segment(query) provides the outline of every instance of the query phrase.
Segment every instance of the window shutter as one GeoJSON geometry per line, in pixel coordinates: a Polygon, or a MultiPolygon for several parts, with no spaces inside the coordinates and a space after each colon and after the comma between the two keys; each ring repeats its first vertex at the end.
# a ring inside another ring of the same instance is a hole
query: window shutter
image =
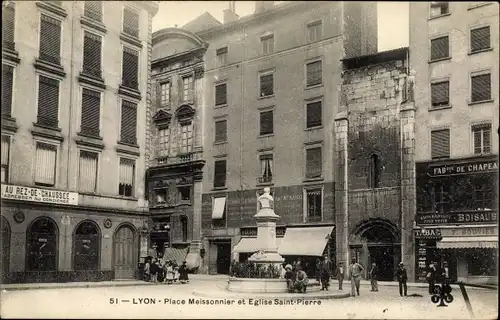
{"type": "Polygon", "coordinates": [[[435,107],[449,105],[449,82],[447,81],[445,82],[435,83],[431,84],[431,94],[432,106],[435,107]]]}
{"type": "Polygon", "coordinates": [[[124,46],[123,50],[123,54],[122,77],[122,82],[123,86],[134,89],[138,89],[138,52],[134,50],[124,46]]]}
{"type": "Polygon", "coordinates": [[[261,112],[260,114],[260,135],[271,134],[273,133],[273,111],[272,110],[270,111],[261,112]]]}
{"type": "Polygon", "coordinates": [[[480,75],[471,77],[472,96],[471,98],[472,102],[484,101],[491,99],[491,74],[480,75]]]}
{"type": "Polygon", "coordinates": [[[137,12],[132,9],[126,7],[124,8],[123,21],[123,32],[134,37],[138,37],[139,33],[139,16],[138,12],[137,12]]]}
{"type": "Polygon", "coordinates": [[[99,92],[84,88],[82,94],[82,102],[81,125],[81,133],[89,135],[99,137],[100,133],[100,103],[101,93],[99,92]]]}
{"type": "Polygon", "coordinates": [[[480,51],[478,50],[488,49],[490,46],[490,27],[488,26],[471,30],[471,35],[470,33],[471,41],[471,52],[480,51]]]}
{"type": "Polygon", "coordinates": [[[58,20],[42,14],[41,17],[40,42],[40,59],[55,64],[60,65],[60,58],[61,36],[61,22],[58,20]]]}
{"type": "Polygon", "coordinates": [[[92,152],[82,150],[80,151],[79,172],[79,190],[83,192],[95,192],[97,184],[97,175],[98,153],[92,152]]]}
{"type": "Polygon", "coordinates": [[[2,135],[1,138],[1,165],[7,165],[8,167],[9,162],[10,142],[10,137],[6,135],[2,135]]]}
{"type": "Polygon", "coordinates": [[[431,42],[431,60],[433,60],[450,57],[449,56],[449,40],[448,36],[444,36],[446,37],[442,37],[435,39],[434,38],[431,42]]]}
{"type": "Polygon", "coordinates": [[[226,184],[226,160],[217,160],[219,161],[215,161],[214,170],[215,168],[214,177],[214,187],[224,187],[226,184]]]}
{"type": "Polygon", "coordinates": [[[11,117],[12,103],[13,81],[13,74],[14,68],[8,65],[2,64],[2,116],[11,117]]]}
{"type": "Polygon", "coordinates": [[[83,72],[94,77],[101,78],[101,37],[85,31],[84,42],[83,70],[83,72]]]}
{"type": "Polygon", "coordinates": [[[137,126],[137,104],[124,100],[122,103],[121,126],[121,141],[127,143],[135,145],[137,144],[136,134],[137,126]]]}
{"type": "Polygon", "coordinates": [[[481,154],[482,152],[482,130],[480,129],[474,128],[473,131],[474,149],[474,153],[477,154],[481,154]]]}
{"type": "Polygon", "coordinates": [[[450,154],[450,132],[448,128],[443,130],[437,130],[431,132],[431,156],[434,160],[434,158],[449,158],[450,154]]]}
{"type": "Polygon", "coordinates": [[[309,128],[319,126],[321,126],[322,122],[322,105],[321,101],[316,102],[307,104],[307,111],[306,109],[307,117],[306,124],[308,129],[309,128]]]}
{"type": "Polygon", "coordinates": [[[84,12],[84,16],[93,20],[100,22],[102,22],[102,1],[85,1],[84,12]]]}
{"type": "Polygon", "coordinates": [[[124,158],[120,158],[119,185],[119,194],[125,196],[133,196],[133,190],[135,178],[135,160],[124,158]]]}
{"type": "Polygon", "coordinates": [[[320,177],[322,172],[322,159],[321,148],[312,148],[306,150],[306,176],[307,178],[311,178],[320,177]]]}
{"type": "Polygon", "coordinates": [[[216,90],[215,105],[222,105],[227,103],[227,84],[224,83],[216,86],[216,90]]]}
{"type": "Polygon", "coordinates": [[[269,74],[267,75],[261,75],[260,78],[260,88],[261,96],[268,96],[273,94],[273,87],[274,87],[273,83],[273,79],[274,75],[273,74],[269,74]]]}
{"type": "Polygon", "coordinates": [[[474,145],[474,154],[488,153],[492,152],[491,151],[491,123],[485,123],[481,124],[472,126],[473,139],[474,145]]]}
{"type": "Polygon", "coordinates": [[[308,63],[306,67],[307,71],[307,87],[311,86],[318,85],[322,83],[322,62],[320,61],[314,61],[316,62],[308,63]]]}
{"type": "Polygon", "coordinates": [[[35,183],[52,186],[55,184],[56,159],[57,151],[57,147],[54,145],[38,142],[37,141],[36,148],[36,158],[35,160],[37,165],[35,167],[35,183]]]}
{"type": "Polygon", "coordinates": [[[58,127],[58,117],[59,95],[59,81],[57,80],[40,75],[39,78],[38,106],[37,123],[41,125],[52,127],[58,127]]]}
{"type": "Polygon", "coordinates": [[[14,36],[15,24],[15,8],[11,5],[7,5],[2,8],[2,27],[3,45],[5,49],[15,50],[14,36]]]}
{"type": "Polygon", "coordinates": [[[227,120],[221,120],[223,121],[219,121],[215,122],[215,142],[223,142],[227,141],[227,120]]]}

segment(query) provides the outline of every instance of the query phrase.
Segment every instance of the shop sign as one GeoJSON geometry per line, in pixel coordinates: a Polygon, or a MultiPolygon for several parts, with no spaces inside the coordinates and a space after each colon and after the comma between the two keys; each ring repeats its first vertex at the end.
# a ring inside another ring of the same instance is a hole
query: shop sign
{"type": "Polygon", "coordinates": [[[418,229],[416,230],[415,231],[415,238],[418,239],[434,239],[438,240],[442,238],[441,231],[440,229],[418,229]]]}
{"type": "Polygon", "coordinates": [[[463,228],[457,228],[443,229],[442,235],[447,236],[458,236],[462,237],[477,236],[494,236],[498,235],[498,228],[496,227],[467,227],[463,228]]]}
{"type": "Polygon", "coordinates": [[[476,173],[493,172],[498,171],[498,160],[491,160],[489,161],[478,162],[470,163],[464,163],[450,164],[437,166],[431,165],[428,170],[428,175],[433,176],[445,176],[459,174],[467,174],[476,173]]]}
{"type": "Polygon", "coordinates": [[[61,204],[78,205],[78,193],[54,190],[50,190],[44,189],[27,187],[11,185],[5,185],[1,184],[1,198],[4,199],[20,200],[33,202],[46,203],[61,204]]]}
{"type": "Polygon", "coordinates": [[[496,212],[492,211],[479,211],[475,212],[459,213],[454,212],[442,213],[437,213],[417,214],[417,225],[428,225],[451,224],[472,224],[495,223],[498,221],[498,216],[496,212]]]}

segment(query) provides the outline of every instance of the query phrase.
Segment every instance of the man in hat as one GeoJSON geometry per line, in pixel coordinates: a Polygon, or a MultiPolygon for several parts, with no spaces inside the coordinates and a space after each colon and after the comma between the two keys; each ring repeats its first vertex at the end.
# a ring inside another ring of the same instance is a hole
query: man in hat
{"type": "Polygon", "coordinates": [[[344,267],[343,262],[339,262],[339,264],[336,271],[336,277],[338,281],[339,286],[339,290],[343,290],[342,288],[342,284],[343,284],[345,268],[344,267]]]}
{"type": "Polygon", "coordinates": [[[287,283],[287,286],[288,292],[292,293],[294,290],[294,275],[292,271],[292,266],[289,264],[288,263],[285,267],[286,272],[284,277],[287,283]]]}
{"type": "Polygon", "coordinates": [[[407,296],[407,278],[408,280],[406,268],[404,266],[403,262],[400,262],[397,270],[396,271],[396,277],[399,284],[399,292],[402,297],[404,292],[404,296],[407,296]]]}
{"type": "Polygon", "coordinates": [[[323,260],[321,263],[320,275],[321,285],[321,290],[325,290],[328,291],[329,289],[330,275],[332,268],[330,258],[329,260],[328,255],[324,255],[323,260]]]}
{"type": "Polygon", "coordinates": [[[349,267],[349,278],[351,282],[351,296],[355,296],[355,292],[359,296],[360,283],[361,277],[362,272],[364,272],[364,268],[358,263],[357,263],[355,258],[353,258],[350,266],[349,267]]]}

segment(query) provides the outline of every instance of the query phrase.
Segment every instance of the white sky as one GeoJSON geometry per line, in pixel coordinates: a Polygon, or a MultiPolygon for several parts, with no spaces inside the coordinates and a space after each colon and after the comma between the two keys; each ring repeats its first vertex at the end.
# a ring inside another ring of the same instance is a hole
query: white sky
{"type": "MultiPolygon", "coordinates": [[[[387,1],[389,2],[378,2],[378,43],[379,51],[383,51],[401,47],[408,46],[409,42],[409,33],[408,29],[409,17],[409,2],[387,1]]],[[[153,18],[153,32],[163,28],[172,27],[176,25],[180,27],[195,18],[207,11],[217,19],[222,22],[222,12],[228,5],[228,1],[161,1],[157,15],[153,18]]],[[[241,17],[247,15],[252,14],[254,10],[254,1],[236,1],[236,13],[241,17]]],[[[275,1],[276,4],[283,1],[275,1]]]]}

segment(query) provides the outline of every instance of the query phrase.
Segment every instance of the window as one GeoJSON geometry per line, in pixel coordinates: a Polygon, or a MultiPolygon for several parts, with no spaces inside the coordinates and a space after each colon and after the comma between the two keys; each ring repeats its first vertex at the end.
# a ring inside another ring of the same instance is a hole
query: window
{"type": "Polygon", "coordinates": [[[2,63],[2,116],[11,117],[12,107],[13,82],[13,78],[14,68],[11,66],[2,63]]]}
{"type": "Polygon", "coordinates": [[[88,221],[84,221],[79,225],[75,231],[74,240],[74,257],[73,261],[74,265],[74,270],[98,270],[100,257],[99,253],[100,245],[100,234],[96,225],[92,222],[88,221]]]}
{"type": "Polygon", "coordinates": [[[155,189],[154,193],[155,195],[155,203],[156,205],[160,204],[164,204],[167,202],[168,196],[168,188],[162,188],[160,189],[155,189]]]}
{"type": "Polygon", "coordinates": [[[306,178],[316,178],[321,177],[322,173],[322,152],[321,147],[316,147],[312,148],[306,149],[306,178]]]}
{"type": "Polygon", "coordinates": [[[100,22],[102,22],[102,1],[85,1],[84,8],[84,16],[90,19],[100,22]]]}
{"type": "Polygon", "coordinates": [[[131,8],[127,7],[124,7],[123,16],[123,32],[131,36],[138,38],[139,34],[139,13],[135,10],[131,8]]]}
{"type": "Polygon", "coordinates": [[[322,61],[317,61],[309,63],[306,65],[307,73],[307,87],[315,86],[316,85],[320,85],[322,82],[322,61]]]}
{"type": "Polygon", "coordinates": [[[160,84],[160,102],[161,106],[169,106],[170,104],[170,99],[171,83],[169,82],[164,82],[160,84]]]}
{"type": "Polygon", "coordinates": [[[273,110],[268,110],[270,111],[266,111],[260,112],[260,135],[264,135],[273,134],[273,110]]]}
{"type": "Polygon", "coordinates": [[[122,75],[122,85],[129,88],[138,90],[138,62],[139,64],[138,52],[134,50],[127,47],[123,47],[122,75]]]}
{"type": "Polygon", "coordinates": [[[311,190],[306,190],[307,210],[307,220],[310,222],[321,221],[322,217],[322,190],[320,189],[313,189],[311,190]]]}
{"type": "Polygon", "coordinates": [[[183,242],[187,242],[188,240],[188,222],[187,217],[183,216],[180,218],[182,233],[182,240],[183,242]]]}
{"type": "Polygon", "coordinates": [[[101,37],[86,31],[84,33],[84,42],[83,65],[83,73],[97,78],[102,78],[101,67],[101,37]]]}
{"type": "Polygon", "coordinates": [[[187,76],[182,78],[183,84],[183,92],[182,99],[183,97],[183,102],[188,102],[193,100],[193,77],[191,76],[187,76]]]}
{"type": "Polygon", "coordinates": [[[274,35],[267,35],[269,36],[262,37],[261,40],[262,47],[262,51],[264,55],[273,53],[274,51],[274,35]]]}
{"type": "Polygon", "coordinates": [[[308,42],[315,42],[321,40],[322,36],[322,23],[321,21],[318,21],[310,23],[307,26],[307,36],[308,42]]]}
{"type": "Polygon", "coordinates": [[[489,123],[487,124],[476,125],[472,126],[473,142],[473,146],[474,154],[486,154],[491,153],[491,124],[489,123]]]}
{"type": "Polygon", "coordinates": [[[130,144],[135,145],[137,144],[137,134],[136,136],[137,128],[137,104],[126,100],[122,100],[121,121],[121,133],[120,131],[121,142],[130,144]]]}
{"type": "Polygon", "coordinates": [[[447,36],[443,36],[445,37],[441,37],[431,40],[431,61],[434,60],[442,59],[450,57],[449,56],[449,37],[447,36]]]}
{"type": "Polygon", "coordinates": [[[431,2],[430,7],[431,5],[431,17],[438,17],[449,13],[449,2],[441,2],[437,1],[435,2],[431,2]]]}
{"type": "Polygon", "coordinates": [[[217,66],[222,66],[226,64],[227,64],[228,54],[228,49],[227,47],[223,47],[216,50],[217,64],[217,66]]]}
{"type": "Polygon", "coordinates": [[[214,188],[216,188],[225,187],[226,183],[226,160],[217,160],[216,162],[215,160],[214,171],[214,188]]]}
{"type": "Polygon", "coordinates": [[[451,210],[450,187],[450,183],[439,183],[434,185],[434,211],[437,213],[449,212],[451,210]]]}
{"type": "Polygon", "coordinates": [[[475,102],[486,101],[491,99],[491,73],[476,75],[471,77],[471,102],[475,102]]]}
{"type": "Polygon", "coordinates": [[[469,251],[466,255],[465,261],[467,261],[467,273],[471,276],[494,277],[498,277],[498,250],[490,248],[482,248],[478,249],[469,251]]]}
{"type": "Polygon", "coordinates": [[[3,48],[10,50],[15,50],[14,34],[15,26],[15,9],[13,5],[6,5],[2,4],[2,28],[3,48]]]}
{"type": "Polygon", "coordinates": [[[45,217],[38,217],[26,231],[27,239],[26,246],[27,244],[26,253],[27,251],[26,271],[53,271],[57,270],[58,235],[58,230],[56,224],[52,219],[45,217]]]}
{"type": "Polygon", "coordinates": [[[213,198],[212,209],[212,227],[217,228],[224,228],[226,225],[227,210],[226,197],[215,197],[217,198],[213,198]]]}
{"type": "Polygon", "coordinates": [[[318,127],[322,125],[322,104],[321,100],[316,102],[306,103],[306,127],[309,128],[318,127]]]}
{"type": "Polygon", "coordinates": [[[432,106],[433,108],[437,107],[448,106],[449,104],[449,81],[442,81],[444,82],[432,83],[431,86],[431,100],[432,106]]]}
{"type": "Polygon", "coordinates": [[[119,195],[128,197],[132,197],[134,193],[135,169],[135,160],[124,158],[120,158],[119,177],[119,195]]]}
{"type": "Polygon", "coordinates": [[[183,187],[178,187],[179,199],[182,201],[188,202],[191,201],[191,187],[189,186],[181,186],[183,187]]]}
{"type": "Polygon", "coordinates": [[[181,153],[187,153],[192,152],[193,142],[193,125],[194,124],[191,123],[187,124],[182,124],[181,127],[181,153]]]}
{"type": "Polygon", "coordinates": [[[54,186],[56,177],[57,153],[57,147],[58,146],[41,142],[36,142],[35,174],[35,184],[43,186],[54,186]]]}
{"type": "Polygon", "coordinates": [[[473,208],[475,210],[493,210],[495,201],[495,196],[493,192],[493,188],[494,182],[492,183],[475,183],[473,187],[474,189],[473,199],[474,203],[473,208]]]}
{"type": "Polygon", "coordinates": [[[96,137],[100,137],[100,105],[101,93],[97,91],[91,90],[86,88],[82,88],[82,100],[81,123],[81,133],[85,135],[96,137]]]}
{"type": "Polygon", "coordinates": [[[273,171],[273,155],[271,154],[266,154],[264,155],[260,155],[260,160],[261,170],[259,179],[258,183],[268,183],[272,181],[273,171]]]}
{"type": "Polygon", "coordinates": [[[170,130],[167,126],[166,128],[162,128],[158,129],[158,155],[159,157],[163,157],[168,156],[169,152],[170,132],[170,130]]]}
{"type": "Polygon", "coordinates": [[[98,153],[82,150],[80,150],[79,167],[79,191],[84,192],[96,192],[97,188],[98,166],[98,153]]]}
{"type": "Polygon", "coordinates": [[[369,187],[372,188],[379,188],[380,176],[380,163],[378,155],[374,154],[370,157],[370,162],[369,169],[370,167],[369,176],[369,187]]]}
{"type": "Polygon", "coordinates": [[[487,26],[486,27],[482,27],[470,30],[470,34],[471,52],[475,52],[487,49],[491,48],[490,47],[490,28],[491,27],[487,26]]]}
{"type": "Polygon", "coordinates": [[[227,140],[227,120],[220,120],[215,122],[215,143],[219,143],[226,142],[227,140]]]}
{"type": "Polygon", "coordinates": [[[432,159],[443,158],[450,158],[450,129],[444,129],[442,130],[436,130],[431,132],[431,155],[432,159]]]}
{"type": "Polygon", "coordinates": [[[61,21],[48,16],[42,14],[41,17],[40,35],[39,44],[40,47],[39,58],[44,61],[58,65],[60,65],[61,36],[61,21]]]}
{"type": "Polygon", "coordinates": [[[223,105],[227,104],[227,84],[226,83],[222,84],[216,85],[215,90],[215,104],[216,106],[223,105]]]}
{"type": "Polygon", "coordinates": [[[267,73],[269,74],[264,74],[260,75],[260,97],[270,96],[274,94],[274,74],[272,73],[267,73]]]}
{"type": "Polygon", "coordinates": [[[2,135],[1,138],[1,183],[5,183],[9,182],[9,175],[10,143],[11,141],[10,136],[4,135],[2,135]]]}
{"type": "Polygon", "coordinates": [[[38,104],[37,123],[41,125],[54,128],[58,128],[59,100],[59,81],[55,79],[50,78],[40,75],[39,77],[38,104]]]}

